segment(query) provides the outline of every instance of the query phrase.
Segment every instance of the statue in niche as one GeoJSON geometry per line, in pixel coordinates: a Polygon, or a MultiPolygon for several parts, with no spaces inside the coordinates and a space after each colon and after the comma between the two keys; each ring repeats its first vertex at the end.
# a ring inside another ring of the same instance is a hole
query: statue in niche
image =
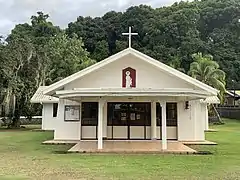
{"type": "Polygon", "coordinates": [[[126,71],[126,88],[131,88],[132,86],[132,79],[130,75],[131,75],[130,71],[126,71]]]}
{"type": "Polygon", "coordinates": [[[122,72],[122,87],[125,88],[135,88],[136,86],[136,70],[130,67],[123,69],[122,72]]]}

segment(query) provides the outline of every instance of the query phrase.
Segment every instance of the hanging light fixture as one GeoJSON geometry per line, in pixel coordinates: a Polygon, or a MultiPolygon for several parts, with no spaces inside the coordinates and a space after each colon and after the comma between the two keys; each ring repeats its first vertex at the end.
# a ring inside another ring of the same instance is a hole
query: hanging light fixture
{"type": "Polygon", "coordinates": [[[185,109],[189,109],[189,101],[186,101],[185,104],[185,109]]]}

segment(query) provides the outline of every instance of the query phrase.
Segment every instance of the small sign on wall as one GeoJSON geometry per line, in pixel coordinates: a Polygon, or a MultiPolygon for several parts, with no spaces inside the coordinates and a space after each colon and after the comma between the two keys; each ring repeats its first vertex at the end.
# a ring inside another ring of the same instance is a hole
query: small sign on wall
{"type": "Polygon", "coordinates": [[[130,120],[136,120],[135,115],[135,113],[131,113],[130,116],[130,120]]]}
{"type": "Polygon", "coordinates": [[[126,113],[121,113],[121,121],[126,121],[127,120],[126,117],[126,113]]]}
{"type": "Polygon", "coordinates": [[[137,118],[136,116],[137,120],[140,120],[141,115],[139,114],[137,114],[137,118]]]}
{"type": "Polygon", "coordinates": [[[67,121],[80,121],[80,106],[78,105],[67,105],[66,107],[65,105],[64,120],[67,121]]]}

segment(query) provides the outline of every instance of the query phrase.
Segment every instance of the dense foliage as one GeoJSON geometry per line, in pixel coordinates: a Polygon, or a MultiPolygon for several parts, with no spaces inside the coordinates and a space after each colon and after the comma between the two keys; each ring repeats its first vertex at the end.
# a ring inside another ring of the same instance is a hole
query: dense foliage
{"type": "Polygon", "coordinates": [[[205,55],[211,55],[213,60],[217,62],[222,70],[226,73],[226,84],[228,89],[233,87],[232,82],[236,82],[235,87],[240,88],[240,1],[238,0],[196,0],[192,2],[184,2],[176,3],[171,6],[158,8],[154,9],[150,6],[142,5],[128,8],[125,12],[116,12],[112,11],[107,13],[101,17],[85,17],[79,16],[75,22],[70,22],[67,29],[63,30],[48,21],[48,15],[41,12],[31,18],[31,24],[20,24],[15,27],[5,41],[0,41],[0,105],[2,102],[5,112],[11,115],[12,119],[18,119],[19,115],[31,116],[33,110],[35,110],[29,102],[30,98],[38,87],[42,85],[48,85],[81,69],[95,62],[94,60],[100,61],[107,57],[124,49],[128,46],[126,37],[121,35],[128,30],[131,25],[134,31],[140,34],[133,37],[133,47],[138,50],[183,72],[187,73],[190,69],[190,64],[194,61],[193,54],[198,53],[205,55]]]}
{"type": "Polygon", "coordinates": [[[89,53],[84,49],[82,40],[75,35],[71,38],[68,37],[63,30],[58,27],[52,25],[52,23],[48,21],[48,16],[39,11],[38,16],[33,16],[32,18],[31,24],[20,24],[16,26],[5,42],[0,45],[1,73],[0,83],[1,93],[1,99],[0,106],[2,103],[1,114],[8,117],[7,122],[8,126],[13,127],[19,126],[19,117],[23,115],[31,118],[31,115],[36,114],[38,109],[33,107],[33,105],[29,102],[32,96],[39,86],[44,86],[50,84],[74,73],[96,62],[89,58],[89,53]]]}
{"type": "Polygon", "coordinates": [[[74,33],[83,38],[86,47],[92,58],[99,61],[110,55],[127,47],[127,37],[122,36],[122,32],[127,32],[129,26],[133,26],[133,31],[139,33],[139,36],[133,36],[133,47],[138,50],[152,57],[170,65],[174,61],[178,68],[182,68],[187,72],[193,59],[192,54],[200,52],[204,54],[211,54],[216,62],[217,61],[221,69],[226,72],[227,84],[228,88],[232,88],[231,80],[233,79],[239,82],[235,85],[240,89],[240,21],[240,0],[201,0],[203,1],[185,2],[176,3],[171,6],[154,9],[149,6],[142,5],[135,7],[131,7],[123,13],[119,12],[108,12],[102,17],[90,18],[92,17],[78,17],[76,21],[70,23],[66,31],[70,36],[74,33]],[[177,58],[180,62],[175,62],[177,58]]]}

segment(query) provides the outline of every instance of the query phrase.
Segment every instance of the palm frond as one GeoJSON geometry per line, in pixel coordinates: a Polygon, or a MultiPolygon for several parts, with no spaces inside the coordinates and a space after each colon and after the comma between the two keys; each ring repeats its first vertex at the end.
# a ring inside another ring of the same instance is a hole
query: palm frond
{"type": "Polygon", "coordinates": [[[192,64],[191,62],[190,68],[188,74],[197,79],[219,90],[221,93],[226,91],[225,87],[226,83],[225,77],[226,78],[225,72],[219,69],[219,65],[217,62],[213,61],[213,57],[211,55],[207,55],[203,56],[202,53],[195,53],[197,54],[193,54],[192,56],[195,61],[192,64]]]}

